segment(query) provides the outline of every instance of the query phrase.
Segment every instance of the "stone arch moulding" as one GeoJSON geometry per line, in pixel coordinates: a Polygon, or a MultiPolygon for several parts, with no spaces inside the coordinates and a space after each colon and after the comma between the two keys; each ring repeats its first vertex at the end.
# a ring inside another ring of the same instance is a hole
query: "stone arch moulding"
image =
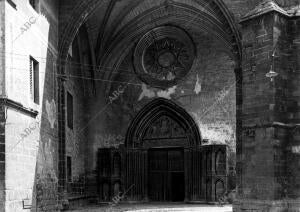
{"type": "Polygon", "coordinates": [[[137,148],[136,143],[142,142],[142,138],[146,131],[153,123],[156,120],[163,116],[167,116],[177,122],[180,126],[186,133],[189,147],[199,147],[201,144],[201,136],[197,125],[191,116],[182,108],[173,102],[169,100],[162,98],[157,98],[149,103],[139,112],[131,123],[129,127],[126,135],[125,144],[125,148],[137,148]]]}
{"type": "MultiPolygon", "coordinates": [[[[104,1],[94,0],[82,0],[74,6],[70,15],[61,24],[60,29],[62,29],[60,34],[59,47],[59,57],[61,65],[63,65],[65,60],[67,57],[68,49],[76,35],[78,31],[81,26],[96,9],[102,6],[107,1],[103,0],[104,1]]],[[[230,33],[229,35],[234,41],[235,50],[241,59],[241,50],[242,52],[240,34],[235,20],[233,16],[231,15],[229,10],[222,0],[212,0],[207,4],[207,2],[202,0],[193,0],[197,3],[203,5],[214,4],[212,9],[216,10],[220,17],[216,17],[216,23],[224,22],[229,28],[230,33]],[[221,21],[217,19],[224,19],[221,21]]],[[[138,4],[134,6],[138,6],[138,4]]]]}
{"type": "MultiPolygon", "coordinates": [[[[159,16],[161,10],[165,6],[160,6],[156,8],[152,8],[141,14],[135,19],[123,26],[118,32],[116,36],[111,39],[106,49],[97,61],[97,65],[105,67],[111,67],[113,72],[106,72],[101,76],[106,80],[111,80],[112,74],[116,72],[120,66],[122,61],[143,35],[157,27],[171,25],[182,28],[182,26],[174,25],[174,23],[170,23],[170,19],[176,23],[186,23],[190,20],[195,20],[194,26],[201,30],[205,30],[222,42],[228,49],[228,51],[232,57],[236,62],[236,67],[240,67],[241,62],[240,43],[239,32],[233,33],[228,33],[231,29],[228,23],[224,25],[224,23],[219,20],[214,16],[209,15],[204,12],[183,4],[173,3],[173,9],[175,12],[159,16]],[[142,22],[141,19],[148,20],[151,16],[159,18],[154,18],[149,22],[142,22]],[[136,28],[137,24],[140,27],[136,28]]],[[[111,88],[111,83],[106,83],[103,88],[107,95],[111,88]]]]}

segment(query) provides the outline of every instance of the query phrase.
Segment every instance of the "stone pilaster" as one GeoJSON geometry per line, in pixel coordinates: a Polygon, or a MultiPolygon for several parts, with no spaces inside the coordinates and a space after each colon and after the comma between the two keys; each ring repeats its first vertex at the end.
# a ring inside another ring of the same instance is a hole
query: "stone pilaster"
{"type": "Polygon", "coordinates": [[[241,140],[238,140],[237,163],[239,179],[238,184],[238,199],[234,206],[234,212],[245,211],[285,211],[297,207],[297,200],[289,198],[289,193],[297,188],[291,188],[289,166],[287,162],[287,151],[290,140],[289,135],[290,131],[293,126],[289,119],[289,113],[292,109],[288,106],[293,104],[289,95],[293,92],[289,85],[289,80],[291,75],[289,63],[291,52],[290,46],[292,41],[287,31],[289,25],[290,15],[271,0],[264,1],[242,19],[243,53],[243,70],[242,74],[243,88],[242,102],[241,123],[242,131],[241,140]]]}

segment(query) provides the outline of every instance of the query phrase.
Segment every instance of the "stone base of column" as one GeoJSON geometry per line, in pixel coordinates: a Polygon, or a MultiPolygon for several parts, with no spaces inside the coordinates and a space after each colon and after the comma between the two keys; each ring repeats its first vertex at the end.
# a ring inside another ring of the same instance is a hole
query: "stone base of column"
{"type": "Polygon", "coordinates": [[[284,200],[275,200],[277,201],[267,200],[262,201],[260,200],[238,200],[234,202],[233,207],[233,212],[300,212],[300,199],[298,200],[293,200],[288,199],[284,200]]]}

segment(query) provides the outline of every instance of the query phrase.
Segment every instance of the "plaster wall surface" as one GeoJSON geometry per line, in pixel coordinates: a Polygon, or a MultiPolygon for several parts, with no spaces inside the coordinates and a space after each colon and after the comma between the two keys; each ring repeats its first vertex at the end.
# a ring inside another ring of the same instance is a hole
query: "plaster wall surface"
{"type": "Polygon", "coordinates": [[[23,203],[34,208],[38,207],[48,209],[58,208],[57,201],[57,127],[55,73],[57,68],[56,61],[57,57],[58,29],[58,6],[56,1],[41,1],[36,10],[32,8],[28,1],[13,1],[13,5],[6,1],[0,1],[5,3],[5,53],[1,56],[5,58],[5,66],[6,98],[20,106],[19,109],[8,106],[6,107],[5,140],[5,211],[23,211],[23,203]],[[39,103],[34,103],[30,94],[30,57],[34,58],[39,63],[39,103]]]}

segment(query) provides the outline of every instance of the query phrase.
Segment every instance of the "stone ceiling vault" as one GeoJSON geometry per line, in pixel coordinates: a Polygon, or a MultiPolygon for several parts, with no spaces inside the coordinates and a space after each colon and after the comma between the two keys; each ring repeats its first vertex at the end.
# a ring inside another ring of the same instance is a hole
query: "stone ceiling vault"
{"type": "MultiPolygon", "coordinates": [[[[120,59],[126,56],[126,49],[135,42],[145,33],[155,27],[160,25],[174,23],[180,24],[182,28],[188,28],[195,27],[201,30],[207,31],[224,42],[233,53],[236,61],[240,61],[241,54],[240,37],[235,20],[222,0],[138,0],[105,0],[101,1],[97,0],[85,0],[74,4],[72,11],[69,16],[61,18],[60,29],[60,41],[59,46],[60,58],[63,62],[67,55],[68,49],[82,24],[86,23],[89,34],[96,55],[97,65],[112,67],[116,67],[121,63],[120,59]]],[[[70,9],[70,0],[66,0],[61,2],[61,15],[63,10],[70,9]]]]}

